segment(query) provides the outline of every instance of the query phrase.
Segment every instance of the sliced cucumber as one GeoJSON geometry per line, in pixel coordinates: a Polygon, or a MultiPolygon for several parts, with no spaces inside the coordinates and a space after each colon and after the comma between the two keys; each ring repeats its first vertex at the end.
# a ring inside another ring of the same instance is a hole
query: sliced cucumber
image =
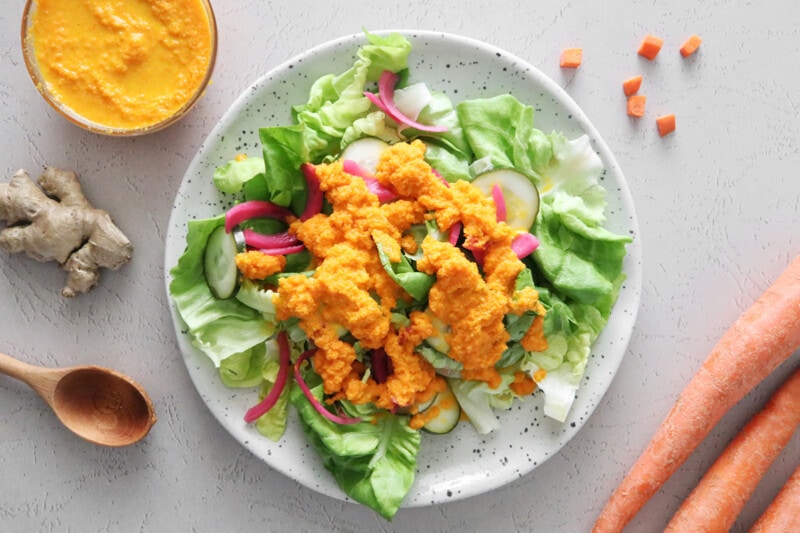
{"type": "Polygon", "coordinates": [[[435,400],[438,395],[438,393],[432,395],[428,400],[422,401],[416,403],[416,410],[418,413],[422,413],[431,407],[435,401],[435,400]]]}
{"type": "Polygon", "coordinates": [[[360,166],[369,172],[374,175],[381,154],[385,149],[389,147],[389,144],[380,139],[372,137],[366,137],[352,142],[343,151],[340,158],[354,161],[360,166]]]}
{"type": "Polygon", "coordinates": [[[233,297],[239,284],[239,276],[235,261],[235,257],[238,251],[236,240],[232,234],[226,232],[224,226],[220,226],[210,234],[204,254],[204,274],[208,285],[215,298],[226,299],[233,297]]]}
{"type": "Polygon", "coordinates": [[[434,328],[434,334],[425,339],[430,345],[432,347],[445,355],[449,353],[450,347],[448,343],[445,339],[445,335],[450,332],[450,327],[435,315],[430,309],[426,309],[425,313],[429,318],[434,328]]]}
{"type": "Polygon", "coordinates": [[[238,226],[233,228],[231,234],[233,235],[235,243],[237,248],[237,252],[244,252],[246,249],[246,242],[243,230],[238,226]]]}
{"type": "Polygon", "coordinates": [[[482,190],[488,197],[492,197],[492,190],[495,184],[499,185],[503,194],[506,206],[507,224],[513,229],[524,231],[529,231],[537,216],[539,207],[539,192],[535,185],[527,176],[514,170],[508,169],[501,169],[484,173],[473,180],[472,184],[482,190]]]}
{"type": "Polygon", "coordinates": [[[438,408],[438,414],[423,425],[422,429],[428,433],[437,434],[443,434],[448,433],[456,427],[460,419],[461,413],[461,408],[456,397],[448,385],[446,389],[438,393],[435,397],[432,403],[425,412],[434,408],[438,408]]]}

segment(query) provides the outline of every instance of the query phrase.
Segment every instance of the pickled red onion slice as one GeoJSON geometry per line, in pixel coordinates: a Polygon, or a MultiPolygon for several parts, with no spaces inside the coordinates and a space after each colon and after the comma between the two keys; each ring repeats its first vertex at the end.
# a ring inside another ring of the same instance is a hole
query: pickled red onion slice
{"type": "Polygon", "coordinates": [[[234,206],[226,212],[225,219],[225,228],[226,232],[230,233],[234,227],[243,222],[252,218],[268,218],[283,219],[293,214],[289,210],[271,202],[258,200],[253,200],[240,203],[234,206]]]}
{"type": "Polygon", "coordinates": [[[250,423],[256,420],[265,414],[275,405],[281,394],[287,381],[289,367],[291,366],[290,357],[290,352],[287,335],[282,331],[278,335],[277,340],[279,347],[279,360],[280,364],[275,383],[269,392],[260,403],[254,406],[247,411],[244,417],[245,423],[250,423]]]}
{"type": "Polygon", "coordinates": [[[355,418],[337,415],[327,410],[313,394],[305,382],[300,371],[300,365],[314,353],[314,350],[309,350],[300,356],[294,366],[294,373],[296,382],[312,405],[322,416],[335,423],[343,425],[353,424],[361,422],[361,418],[355,418]]]}
{"type": "Polygon", "coordinates": [[[363,93],[374,105],[399,124],[426,132],[443,132],[448,130],[445,126],[429,125],[422,124],[403,114],[396,106],[394,102],[394,89],[398,80],[398,76],[392,72],[387,70],[382,73],[378,83],[378,94],[367,92],[363,93]]]}
{"type": "Polygon", "coordinates": [[[513,238],[511,245],[512,250],[514,251],[517,257],[521,259],[529,255],[539,247],[539,241],[533,234],[526,232],[521,232],[513,238]]]}
{"type": "Polygon", "coordinates": [[[304,221],[319,213],[322,207],[323,194],[320,188],[320,182],[316,172],[316,168],[311,163],[306,163],[301,166],[307,185],[307,202],[304,210],[300,217],[300,221],[304,221]]]}

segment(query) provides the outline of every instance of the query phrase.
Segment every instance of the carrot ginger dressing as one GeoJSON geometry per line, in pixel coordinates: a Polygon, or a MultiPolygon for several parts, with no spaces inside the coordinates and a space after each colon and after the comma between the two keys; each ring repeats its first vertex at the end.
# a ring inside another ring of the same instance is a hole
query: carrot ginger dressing
{"type": "MultiPolygon", "coordinates": [[[[313,276],[296,275],[281,279],[274,300],[279,319],[299,318],[301,327],[318,349],[312,361],[327,394],[357,403],[371,402],[382,408],[407,407],[442,387],[442,379],[416,350],[423,340],[436,334],[429,312],[448,328],[445,338],[450,347],[449,356],[463,365],[462,377],[498,386],[502,380],[495,367],[506,348],[509,337],[502,322],[506,314],[531,311],[545,315],[536,290],[514,291],[515,279],[524,267],[509,246],[516,232],[503,223],[497,223],[494,203],[475,187],[465,182],[446,185],[424,160],[425,146],[421,141],[394,144],[381,155],[375,179],[399,193],[396,200],[382,205],[361,179],[345,173],[341,161],[316,166],[321,188],[332,208],[330,214],[320,213],[304,221],[294,221],[289,228],[313,255],[317,266],[313,276]],[[463,224],[465,238],[486,250],[482,271],[460,248],[428,236],[421,242],[422,258],[417,261],[418,270],[436,277],[428,295],[428,312],[413,311],[405,325],[392,323],[392,311],[400,301],[411,302],[411,297],[383,270],[377,248],[378,242],[392,261],[398,260],[402,251],[416,248],[409,240],[406,230],[429,219],[434,219],[445,233],[456,222],[463,224]],[[392,362],[392,372],[383,383],[377,383],[360,362],[354,347],[340,338],[340,327],[346,329],[366,350],[383,349],[392,362]]],[[[529,342],[544,341],[539,320],[529,342]]]]}
{"type": "Polygon", "coordinates": [[[26,37],[34,48],[36,61],[49,90],[59,102],[80,116],[99,125],[119,129],[138,129],[157,124],[171,117],[196,95],[206,77],[213,59],[214,31],[205,4],[200,0],[37,0],[26,37]]]}

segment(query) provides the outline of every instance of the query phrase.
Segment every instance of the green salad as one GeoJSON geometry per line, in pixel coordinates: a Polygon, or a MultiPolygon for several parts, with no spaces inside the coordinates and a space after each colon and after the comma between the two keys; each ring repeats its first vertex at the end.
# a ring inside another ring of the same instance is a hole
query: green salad
{"type": "Polygon", "coordinates": [[[345,494],[390,519],[397,512],[414,481],[423,432],[433,438],[467,422],[483,435],[500,427],[496,411],[510,408],[521,396],[541,395],[546,416],[562,422],[567,418],[585,370],[592,345],[606,325],[625,276],[622,267],[630,237],[605,230],[605,191],[599,182],[604,168],[586,135],[573,139],[534,128],[534,108],[509,94],[459,102],[415,79],[407,64],[412,44],[401,34],[367,35],[350,69],[316,79],[305,102],[291,107],[292,124],[259,129],[262,154],[234,157],[208,177],[234,207],[212,218],[189,221],[185,251],[171,271],[170,293],[193,345],[213,361],[225,386],[253,390],[253,408],[241,415],[269,440],[280,441],[288,424],[298,423],[345,494]],[[482,344],[491,329],[465,331],[478,312],[494,316],[490,361],[481,366],[468,356],[470,340],[482,344]],[[481,295],[496,296],[494,266],[498,257],[513,267],[502,302],[491,309],[481,295]],[[364,231],[360,220],[341,230],[342,219],[355,219],[360,212],[373,225],[364,231]],[[448,314],[444,308],[448,300],[473,302],[448,314]],[[470,300],[456,300],[475,287],[470,300]],[[399,162],[414,166],[413,176],[399,162]]]}

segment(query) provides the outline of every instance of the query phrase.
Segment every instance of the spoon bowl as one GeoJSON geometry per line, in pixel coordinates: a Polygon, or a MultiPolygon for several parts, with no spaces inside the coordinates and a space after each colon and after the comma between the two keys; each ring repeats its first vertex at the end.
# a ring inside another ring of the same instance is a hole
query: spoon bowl
{"type": "Polygon", "coordinates": [[[32,387],[48,404],[62,423],[74,433],[85,440],[102,446],[117,447],[133,444],[145,437],[157,419],[152,402],[144,389],[130,377],[110,369],[96,366],[81,366],[65,368],[48,368],[31,365],[0,353],[0,372],[20,380],[32,387]]]}

